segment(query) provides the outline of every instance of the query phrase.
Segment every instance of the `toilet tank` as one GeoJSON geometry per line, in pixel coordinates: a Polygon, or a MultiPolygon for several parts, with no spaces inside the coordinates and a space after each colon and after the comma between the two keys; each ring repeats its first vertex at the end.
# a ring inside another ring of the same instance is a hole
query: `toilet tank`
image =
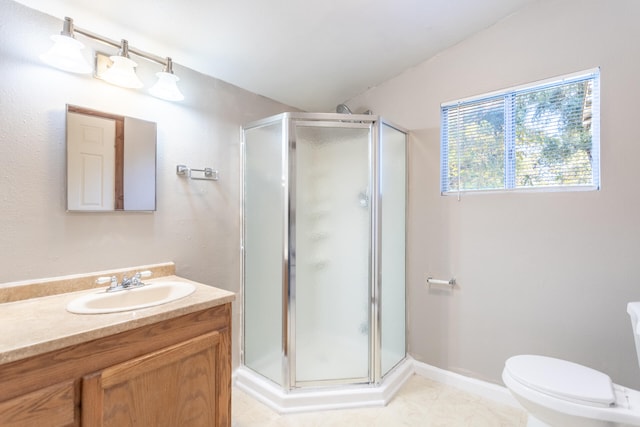
{"type": "Polygon", "coordinates": [[[640,302],[630,302],[628,304],[627,311],[630,316],[631,320],[636,349],[637,358],[640,366],[640,331],[639,327],[640,311],[640,302]]]}

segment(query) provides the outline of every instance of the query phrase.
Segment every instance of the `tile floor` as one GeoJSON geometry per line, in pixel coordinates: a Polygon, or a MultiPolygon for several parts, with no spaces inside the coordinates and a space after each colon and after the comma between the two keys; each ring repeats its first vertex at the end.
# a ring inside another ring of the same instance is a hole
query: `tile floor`
{"type": "Polygon", "coordinates": [[[501,405],[455,388],[438,383],[414,374],[404,385],[392,401],[384,408],[347,409],[297,414],[280,415],[236,388],[233,389],[232,420],[232,427],[336,427],[340,426],[355,427],[393,427],[397,426],[420,427],[433,427],[437,426],[448,427],[522,427],[526,426],[526,415],[524,411],[509,406],[501,405]]]}

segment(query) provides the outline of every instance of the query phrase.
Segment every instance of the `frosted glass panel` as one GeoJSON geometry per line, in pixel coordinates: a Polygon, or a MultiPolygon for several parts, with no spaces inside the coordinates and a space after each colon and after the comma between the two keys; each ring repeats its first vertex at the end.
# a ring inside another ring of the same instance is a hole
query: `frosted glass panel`
{"type": "Polygon", "coordinates": [[[360,122],[330,114],[285,113],[253,124],[244,130],[243,245],[244,262],[243,277],[243,362],[245,366],[281,385],[285,392],[298,388],[347,384],[374,384],[406,358],[405,319],[405,257],[406,163],[407,147],[406,134],[379,121],[373,114],[360,122]],[[372,302],[372,291],[377,291],[372,302]]]}
{"type": "Polygon", "coordinates": [[[245,266],[244,289],[244,364],[281,385],[282,383],[282,328],[283,262],[284,198],[282,182],[283,149],[281,123],[277,122],[271,125],[245,130],[244,205],[244,246],[245,266]]]}
{"type": "Polygon", "coordinates": [[[296,374],[297,382],[362,378],[366,381],[369,374],[369,257],[370,250],[369,128],[313,127],[297,126],[296,131],[295,251],[296,255],[295,302],[296,374]]]}
{"type": "Polygon", "coordinates": [[[405,340],[405,218],[406,192],[406,138],[405,134],[395,129],[383,124],[381,128],[380,159],[381,225],[381,311],[382,345],[381,353],[382,375],[386,373],[404,358],[406,349],[405,340]]]}

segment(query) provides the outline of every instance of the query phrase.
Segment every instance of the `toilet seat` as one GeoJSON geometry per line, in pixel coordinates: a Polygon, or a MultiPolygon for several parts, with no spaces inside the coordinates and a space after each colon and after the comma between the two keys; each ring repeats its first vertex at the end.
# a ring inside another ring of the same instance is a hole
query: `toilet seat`
{"type": "Polygon", "coordinates": [[[530,355],[520,355],[509,358],[505,364],[505,370],[512,378],[525,386],[550,396],[583,405],[608,408],[615,405],[615,395],[612,382],[609,376],[603,373],[587,367],[567,361],[544,356],[530,355]]]}

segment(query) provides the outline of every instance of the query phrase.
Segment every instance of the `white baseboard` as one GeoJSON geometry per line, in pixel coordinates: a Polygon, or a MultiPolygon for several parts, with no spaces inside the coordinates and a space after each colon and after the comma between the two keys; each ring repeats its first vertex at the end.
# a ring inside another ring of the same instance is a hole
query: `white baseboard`
{"type": "Polygon", "coordinates": [[[414,371],[416,374],[440,383],[445,384],[496,402],[502,404],[518,408],[523,409],[519,403],[511,394],[506,387],[469,377],[439,368],[415,360],[413,361],[414,371]]]}

